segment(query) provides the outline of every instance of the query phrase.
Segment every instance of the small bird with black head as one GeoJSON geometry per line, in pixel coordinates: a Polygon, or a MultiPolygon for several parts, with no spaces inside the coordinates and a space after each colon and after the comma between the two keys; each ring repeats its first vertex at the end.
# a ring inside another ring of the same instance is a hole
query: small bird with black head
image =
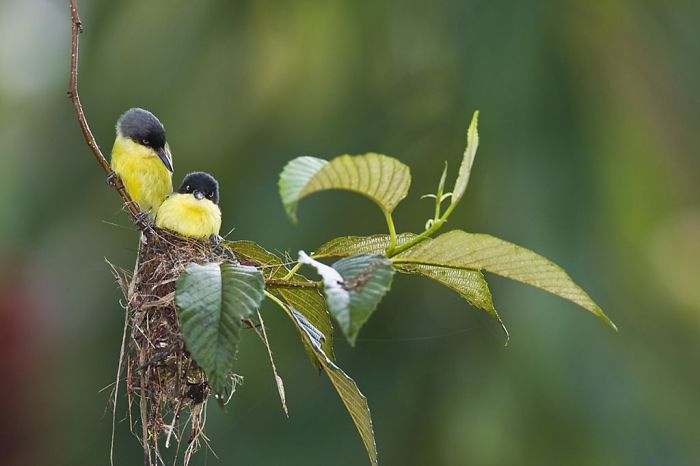
{"type": "Polygon", "coordinates": [[[219,197],[219,185],[215,178],[204,172],[194,172],[185,176],[181,185],[177,192],[172,194],[161,204],[156,217],[156,226],[167,229],[184,236],[202,240],[214,238],[218,239],[221,223],[221,212],[218,205],[219,197]]]}
{"type": "Polygon", "coordinates": [[[161,203],[172,191],[172,175],[173,169],[172,156],[166,138],[165,129],[162,123],[152,113],[140,108],[132,108],[125,112],[118,120],[116,126],[116,137],[111,155],[111,166],[114,173],[118,175],[131,199],[137,204],[141,212],[153,219],[161,203]]]}

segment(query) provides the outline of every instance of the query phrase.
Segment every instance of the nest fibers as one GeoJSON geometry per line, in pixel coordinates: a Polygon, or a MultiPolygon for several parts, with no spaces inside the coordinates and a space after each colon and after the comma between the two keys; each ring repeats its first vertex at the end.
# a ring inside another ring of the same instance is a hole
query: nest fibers
{"type": "MultiPolygon", "coordinates": [[[[157,228],[143,234],[133,275],[114,269],[126,301],[127,321],[125,325],[125,338],[128,330],[130,335],[129,343],[122,346],[119,370],[126,361],[126,374],[130,419],[133,406],[137,400],[142,426],[141,441],[144,451],[144,464],[151,465],[163,460],[158,447],[163,439],[167,449],[173,442],[177,445],[176,460],[182,445],[184,447],[183,464],[187,464],[192,454],[199,448],[202,439],[206,441],[203,431],[206,417],[206,402],[210,391],[204,371],[198,367],[185,347],[174,304],[175,284],[181,273],[189,263],[229,262],[238,263],[231,252],[211,243],[181,237],[157,228]]],[[[232,375],[232,392],[241,377],[232,375]]],[[[114,400],[116,406],[116,389],[114,400]]]]}

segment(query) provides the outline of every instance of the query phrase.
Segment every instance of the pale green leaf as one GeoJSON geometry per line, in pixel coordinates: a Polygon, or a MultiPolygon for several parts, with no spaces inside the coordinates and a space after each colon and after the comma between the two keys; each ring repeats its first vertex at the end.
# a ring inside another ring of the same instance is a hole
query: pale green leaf
{"type": "Polygon", "coordinates": [[[422,242],[395,257],[395,263],[405,263],[460,268],[475,270],[484,270],[540,288],[577,304],[600,318],[614,329],[614,324],[583,290],[575,284],[566,272],[554,263],[531,251],[519,246],[485,234],[474,234],[456,230],[441,235],[430,241],[422,242]]]}
{"type": "Polygon", "coordinates": [[[203,265],[190,263],[177,280],[175,294],[175,302],[186,347],[196,362],[205,371],[210,386],[216,394],[225,396],[229,388],[241,326],[241,319],[249,317],[258,309],[263,298],[264,282],[263,276],[256,268],[228,263],[210,263],[203,265]]]}
{"type": "MultiPolygon", "coordinates": [[[[324,335],[322,345],[325,354],[334,360],[333,347],[333,329],[325,299],[318,288],[278,287],[268,290],[272,293],[284,300],[299,312],[324,335]]],[[[268,279],[283,279],[289,272],[280,258],[252,241],[240,240],[231,242],[224,242],[225,246],[232,250],[241,261],[255,265],[264,275],[268,279]]],[[[310,282],[307,278],[299,274],[295,274],[290,280],[304,282],[310,282]]],[[[312,361],[316,362],[314,357],[312,361]]]]}
{"type": "Polygon", "coordinates": [[[291,220],[297,222],[296,211],[298,202],[306,196],[316,192],[333,189],[348,190],[364,195],[373,201],[386,213],[390,213],[407,194],[411,180],[409,168],[394,158],[374,153],[370,153],[363,155],[343,155],[335,158],[329,162],[311,157],[301,157],[294,159],[287,164],[280,175],[279,185],[282,201],[291,220]]]}
{"type": "MultiPolygon", "coordinates": [[[[441,175],[441,177],[439,181],[437,193],[440,197],[439,201],[442,202],[446,197],[444,196],[451,196],[451,193],[444,194],[444,188],[446,180],[448,168],[448,164],[445,160],[443,171],[441,175]]],[[[437,198],[437,196],[434,197],[437,198]]]]}
{"type": "MultiPolygon", "coordinates": [[[[314,257],[344,257],[357,254],[384,254],[390,243],[390,236],[382,234],[367,236],[349,236],[336,238],[320,246],[314,253],[314,257]]],[[[397,246],[401,246],[417,236],[412,233],[402,233],[397,235],[397,246]]]]}
{"type": "Polygon", "coordinates": [[[279,191],[286,211],[291,220],[295,223],[297,222],[296,211],[296,207],[299,200],[303,197],[301,194],[304,189],[314,177],[328,162],[322,159],[308,156],[303,156],[291,160],[283,169],[278,182],[279,191]]]}
{"type": "Polygon", "coordinates": [[[475,111],[467,133],[467,144],[453,191],[451,200],[451,204],[455,204],[460,201],[466,189],[468,184],[473,163],[479,143],[478,128],[477,130],[479,112],[475,111]]]}
{"type": "Polygon", "coordinates": [[[373,466],[378,465],[376,444],[374,436],[371,414],[365,397],[359,390],[355,382],[330,359],[324,352],[322,346],[322,341],[323,334],[316,329],[306,318],[292,307],[285,307],[285,309],[304,340],[312,349],[315,356],[329,378],[350,415],[359,433],[367,451],[370,462],[373,466]]]}
{"type": "Polygon", "coordinates": [[[258,267],[266,279],[280,279],[286,276],[288,271],[281,258],[267,250],[253,241],[245,240],[228,241],[223,240],[221,245],[232,251],[239,260],[244,264],[249,264],[258,267]]]}
{"type": "Polygon", "coordinates": [[[414,264],[397,264],[397,269],[401,272],[418,274],[432,279],[450,288],[455,291],[472,306],[485,311],[498,321],[502,328],[505,334],[507,339],[509,339],[509,333],[494,306],[488,285],[481,272],[476,270],[463,269],[430,265],[414,264]]]}
{"type": "MultiPolygon", "coordinates": [[[[311,322],[316,322],[321,324],[324,330],[314,325],[322,334],[321,344],[325,354],[334,361],[335,359],[333,348],[334,338],[332,325],[330,319],[330,314],[325,300],[319,289],[311,288],[276,288],[271,290],[271,293],[282,299],[288,304],[292,306],[308,320],[311,322]]],[[[312,354],[311,348],[304,345],[312,363],[318,371],[320,368],[312,354]]]]}
{"type": "MultiPolygon", "coordinates": [[[[508,338],[508,332],[493,304],[492,297],[487,284],[480,271],[455,268],[415,264],[396,264],[399,271],[406,273],[415,273],[432,279],[456,291],[464,299],[476,308],[484,310],[497,320],[508,338]]],[[[314,257],[345,257],[357,254],[382,254],[390,244],[390,235],[378,234],[364,237],[358,236],[352,236],[336,238],[324,244],[314,253],[314,257]]],[[[397,245],[405,244],[417,236],[412,233],[397,234],[397,245]]],[[[423,242],[431,242],[431,238],[426,238],[423,242]]]]}

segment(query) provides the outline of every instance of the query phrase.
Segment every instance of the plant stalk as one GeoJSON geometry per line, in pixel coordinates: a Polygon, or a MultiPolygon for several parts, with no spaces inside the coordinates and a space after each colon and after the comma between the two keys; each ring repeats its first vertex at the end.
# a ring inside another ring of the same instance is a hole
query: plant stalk
{"type": "Polygon", "coordinates": [[[390,244],[387,250],[387,256],[390,258],[397,246],[397,240],[396,231],[394,223],[393,218],[390,212],[384,211],[385,217],[389,231],[390,239],[390,244]]]}
{"type": "Polygon", "coordinates": [[[301,268],[302,264],[298,262],[281,280],[289,280],[295,275],[297,271],[301,268]]]}

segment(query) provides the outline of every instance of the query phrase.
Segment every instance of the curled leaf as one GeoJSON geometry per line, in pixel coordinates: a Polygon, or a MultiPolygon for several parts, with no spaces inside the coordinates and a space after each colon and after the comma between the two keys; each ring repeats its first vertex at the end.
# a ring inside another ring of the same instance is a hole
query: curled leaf
{"type": "Polygon", "coordinates": [[[329,310],[339,324],[341,329],[350,343],[354,345],[359,331],[376,309],[377,305],[390,288],[395,269],[386,257],[366,254],[350,256],[335,263],[330,267],[309,257],[301,250],[299,262],[314,266],[323,279],[329,310]]]}
{"type": "Polygon", "coordinates": [[[471,170],[479,143],[478,128],[477,130],[479,112],[475,110],[467,134],[467,144],[452,194],[451,204],[455,204],[460,201],[465,191],[469,181],[471,170]]]}
{"type": "Polygon", "coordinates": [[[338,189],[351,191],[364,195],[376,203],[384,213],[391,213],[401,200],[406,197],[411,181],[410,171],[408,167],[394,158],[381,154],[370,153],[362,155],[343,155],[335,158],[329,162],[313,157],[301,157],[294,159],[287,164],[280,175],[279,186],[281,199],[292,222],[297,222],[296,210],[299,201],[310,194],[325,190],[338,189]]]}

